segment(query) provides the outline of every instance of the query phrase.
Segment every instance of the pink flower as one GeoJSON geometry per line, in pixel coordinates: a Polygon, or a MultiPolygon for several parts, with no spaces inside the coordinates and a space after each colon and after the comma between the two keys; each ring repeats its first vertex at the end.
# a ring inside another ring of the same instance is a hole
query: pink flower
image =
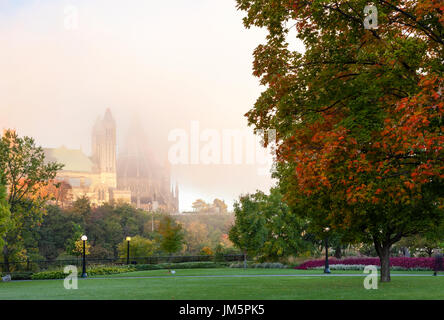
{"type": "MultiPolygon", "coordinates": [[[[395,257],[390,259],[390,266],[397,266],[405,268],[416,268],[420,267],[434,269],[434,258],[426,258],[404,257],[395,257]]],[[[341,259],[329,258],[329,264],[362,265],[380,265],[380,258],[349,258],[341,259]]],[[[326,260],[322,259],[317,260],[310,260],[306,261],[294,269],[298,269],[305,270],[311,268],[324,266],[326,260]]]]}

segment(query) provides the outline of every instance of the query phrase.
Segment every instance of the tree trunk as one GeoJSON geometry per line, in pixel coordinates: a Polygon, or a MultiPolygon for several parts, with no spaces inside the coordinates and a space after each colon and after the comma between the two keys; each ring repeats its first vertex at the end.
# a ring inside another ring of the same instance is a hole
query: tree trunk
{"type": "Polygon", "coordinates": [[[432,249],[430,248],[426,248],[426,252],[430,258],[431,256],[432,258],[433,252],[433,247],[432,249]]]}
{"type": "Polygon", "coordinates": [[[381,272],[381,282],[389,282],[391,281],[390,272],[390,253],[391,245],[383,245],[378,251],[377,249],[380,260],[381,268],[380,270],[381,272]]]}
{"type": "Polygon", "coordinates": [[[245,250],[244,252],[244,267],[246,270],[247,266],[247,255],[245,250]]]}
{"type": "Polygon", "coordinates": [[[335,255],[334,253],[335,258],[340,259],[342,258],[342,252],[341,247],[339,244],[335,249],[335,255]]]}
{"type": "Polygon", "coordinates": [[[5,270],[3,270],[7,273],[11,272],[10,271],[9,256],[9,252],[7,246],[8,245],[4,245],[3,250],[3,257],[5,270]]]}

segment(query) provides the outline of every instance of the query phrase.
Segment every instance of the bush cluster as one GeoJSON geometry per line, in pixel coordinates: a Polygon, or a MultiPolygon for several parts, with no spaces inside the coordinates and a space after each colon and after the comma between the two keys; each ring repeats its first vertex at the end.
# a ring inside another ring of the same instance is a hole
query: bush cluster
{"type": "MultiPolygon", "coordinates": [[[[134,271],[136,270],[133,266],[95,266],[87,269],[87,273],[89,276],[100,275],[114,274],[134,271]]],[[[35,280],[50,279],[63,279],[68,275],[61,270],[55,270],[53,271],[45,271],[32,274],[31,279],[35,280]]]]}
{"type": "MultiPolygon", "coordinates": [[[[247,263],[247,268],[260,268],[279,269],[287,268],[289,267],[281,263],[272,263],[266,262],[264,263],[247,263]]],[[[242,262],[238,262],[240,263],[234,263],[230,264],[230,268],[242,268],[244,267],[244,263],[242,262]]]]}
{"type": "MultiPolygon", "coordinates": [[[[244,268],[244,263],[242,262],[234,262],[236,263],[232,263],[228,266],[231,268],[244,268]]],[[[251,262],[247,262],[247,268],[251,268],[253,264],[251,262]]]]}
{"type": "MultiPolygon", "coordinates": [[[[8,274],[12,275],[11,276],[11,280],[30,280],[33,273],[31,272],[13,272],[8,274]]],[[[3,273],[5,274],[1,274],[1,277],[3,277],[7,275],[7,273],[3,273]]],[[[0,281],[1,283],[1,278],[0,281]]]]}
{"type": "Polygon", "coordinates": [[[209,261],[207,262],[194,262],[176,263],[172,263],[150,264],[142,264],[134,265],[134,268],[138,271],[149,270],[172,269],[183,269],[206,268],[218,268],[224,265],[222,264],[209,261]]]}

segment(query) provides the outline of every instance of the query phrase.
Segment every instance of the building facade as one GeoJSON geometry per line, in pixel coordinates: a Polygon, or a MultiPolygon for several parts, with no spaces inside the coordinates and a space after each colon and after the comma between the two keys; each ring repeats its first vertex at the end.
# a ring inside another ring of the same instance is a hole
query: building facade
{"type": "Polygon", "coordinates": [[[171,180],[171,171],[168,161],[161,165],[152,152],[146,145],[147,140],[142,127],[136,119],[130,127],[126,142],[119,154],[117,164],[117,188],[131,191],[131,201],[136,207],[148,210],[161,210],[173,213],[178,212],[179,208],[179,189],[177,184],[173,187],[171,180]]]}

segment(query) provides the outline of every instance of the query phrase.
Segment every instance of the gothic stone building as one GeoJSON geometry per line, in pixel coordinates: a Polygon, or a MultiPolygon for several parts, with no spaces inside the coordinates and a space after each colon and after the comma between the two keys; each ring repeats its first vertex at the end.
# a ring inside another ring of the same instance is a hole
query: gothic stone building
{"type": "Polygon", "coordinates": [[[80,150],[68,149],[64,147],[59,148],[45,149],[46,161],[56,161],[65,165],[63,169],[57,176],[57,180],[67,182],[71,187],[71,198],[75,199],[86,195],[93,205],[99,205],[110,201],[131,203],[137,207],[147,210],[161,210],[173,213],[178,211],[178,185],[172,190],[170,178],[170,169],[168,165],[160,166],[149,154],[141,128],[133,126],[122,153],[117,157],[116,124],[110,110],[107,109],[103,118],[97,119],[92,131],[92,156],[88,157],[80,150]]]}

